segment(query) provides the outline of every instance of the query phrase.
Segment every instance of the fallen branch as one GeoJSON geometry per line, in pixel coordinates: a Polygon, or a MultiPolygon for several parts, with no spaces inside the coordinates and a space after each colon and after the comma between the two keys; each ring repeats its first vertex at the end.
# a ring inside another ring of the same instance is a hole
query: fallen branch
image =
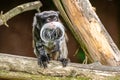
{"type": "Polygon", "coordinates": [[[40,1],[34,1],[36,2],[31,2],[24,4],[20,5],[16,7],[4,14],[3,13],[1,10],[0,21],[0,26],[3,25],[4,25],[8,26],[6,22],[10,19],[19,14],[23,13],[23,12],[36,9],[36,10],[40,8],[42,5],[40,1]]]}
{"type": "MultiPolygon", "coordinates": [[[[112,77],[119,76],[120,74],[120,67],[116,67],[104,66],[99,63],[95,63],[87,65],[85,64],[83,64],[69,63],[67,67],[63,68],[60,62],[56,61],[52,61],[48,64],[48,68],[47,69],[41,68],[41,67],[37,65],[37,60],[38,59],[29,57],[17,56],[13,55],[5,54],[0,53],[0,71],[8,71],[12,72],[12,71],[17,73],[20,72],[22,72],[18,75],[21,76],[22,76],[21,73],[28,73],[32,75],[34,74],[35,75],[41,75],[58,76],[81,76],[88,77],[94,79],[99,78],[97,79],[101,78],[112,77]]],[[[0,76],[3,73],[1,72],[0,72],[0,76]]],[[[5,78],[8,75],[4,75],[5,78]]],[[[3,79],[3,76],[1,76],[0,77],[0,78],[2,77],[3,79]]],[[[16,73],[14,73],[13,76],[15,76],[14,74],[16,73]]]]}

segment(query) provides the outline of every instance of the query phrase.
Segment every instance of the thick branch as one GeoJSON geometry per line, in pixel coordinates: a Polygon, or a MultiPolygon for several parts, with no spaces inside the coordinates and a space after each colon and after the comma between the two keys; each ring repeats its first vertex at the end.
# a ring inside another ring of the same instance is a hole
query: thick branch
{"type": "Polygon", "coordinates": [[[91,62],[96,61],[98,61],[102,63],[102,64],[115,66],[120,65],[120,52],[116,45],[115,44],[106,30],[98,17],[93,9],[93,8],[90,3],[89,0],[53,0],[55,4],[58,8],[62,15],[65,21],[67,22],[68,26],[73,33],[75,37],[80,44],[82,48],[88,57],[91,61],[91,62]]]}
{"type": "Polygon", "coordinates": [[[1,11],[0,20],[0,26],[4,24],[6,24],[7,21],[17,15],[26,11],[32,10],[36,9],[36,10],[40,8],[42,5],[40,1],[34,1],[36,2],[31,2],[24,4],[20,5],[16,7],[4,14],[3,15],[1,11]]]}
{"type": "Polygon", "coordinates": [[[88,77],[94,79],[96,79],[96,75],[98,79],[99,78],[105,77],[103,78],[105,78],[109,76],[115,77],[114,76],[120,75],[120,67],[114,67],[104,66],[98,63],[88,64],[90,65],[70,63],[69,64],[68,66],[64,68],[62,67],[60,62],[55,61],[51,61],[49,65],[48,63],[48,68],[46,69],[44,69],[37,65],[37,61],[36,58],[32,58],[28,57],[19,56],[4,54],[0,53],[0,70],[12,71],[17,72],[27,73],[39,75],[39,74],[43,75],[58,76],[81,76],[88,77]]]}

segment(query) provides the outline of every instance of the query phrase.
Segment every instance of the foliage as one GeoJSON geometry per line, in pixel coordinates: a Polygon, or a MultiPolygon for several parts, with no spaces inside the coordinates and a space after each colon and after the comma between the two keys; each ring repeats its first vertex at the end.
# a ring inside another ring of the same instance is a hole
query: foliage
{"type": "Polygon", "coordinates": [[[79,63],[83,63],[83,62],[85,59],[85,55],[84,51],[80,48],[77,52],[76,55],[75,55],[79,62],[79,63]]]}

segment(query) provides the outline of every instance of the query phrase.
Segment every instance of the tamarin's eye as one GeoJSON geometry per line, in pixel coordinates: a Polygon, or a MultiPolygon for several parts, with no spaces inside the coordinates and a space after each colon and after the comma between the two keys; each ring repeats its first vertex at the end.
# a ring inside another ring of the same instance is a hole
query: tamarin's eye
{"type": "Polygon", "coordinates": [[[54,16],[53,21],[58,21],[58,19],[59,18],[55,17],[54,16]]]}
{"type": "Polygon", "coordinates": [[[51,22],[51,18],[47,18],[47,22],[51,22]]]}

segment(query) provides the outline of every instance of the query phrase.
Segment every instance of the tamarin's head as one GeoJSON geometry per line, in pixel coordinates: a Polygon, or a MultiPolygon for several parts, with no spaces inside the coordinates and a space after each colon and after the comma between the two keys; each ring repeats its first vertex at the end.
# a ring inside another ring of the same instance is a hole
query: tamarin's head
{"type": "Polygon", "coordinates": [[[52,21],[57,22],[59,19],[59,12],[58,11],[54,11],[50,10],[51,11],[44,11],[40,13],[36,13],[35,15],[38,22],[39,21],[43,24],[51,22],[54,22],[52,21]]]}

